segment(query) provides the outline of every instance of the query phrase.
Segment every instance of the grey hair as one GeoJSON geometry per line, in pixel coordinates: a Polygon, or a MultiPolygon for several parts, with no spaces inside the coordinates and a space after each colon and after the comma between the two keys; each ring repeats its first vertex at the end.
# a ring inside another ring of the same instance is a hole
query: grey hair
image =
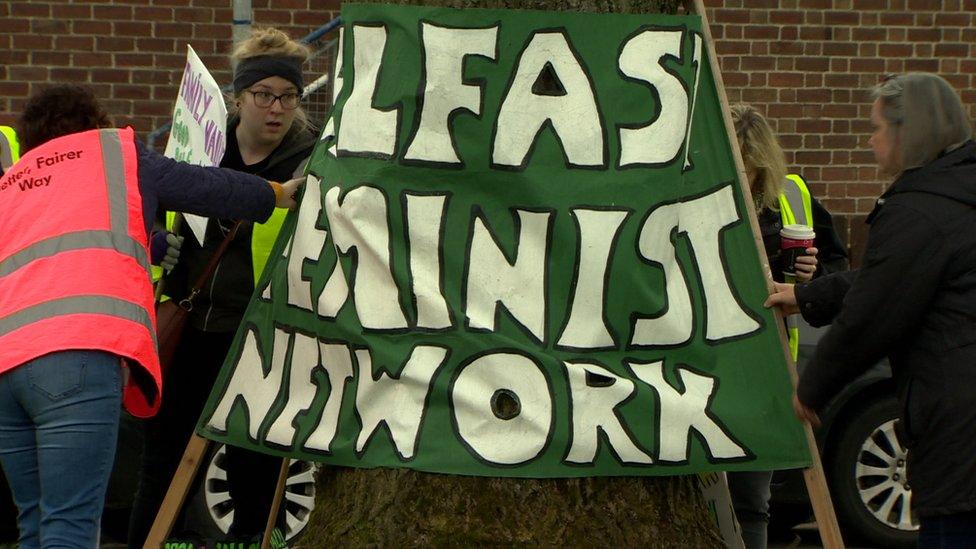
{"type": "Polygon", "coordinates": [[[900,138],[900,154],[899,171],[923,166],[931,162],[944,152],[956,148],[972,138],[973,130],[965,109],[959,96],[947,81],[938,75],[927,73],[910,73],[889,78],[871,90],[872,100],[880,100],[883,116],[900,138]]]}

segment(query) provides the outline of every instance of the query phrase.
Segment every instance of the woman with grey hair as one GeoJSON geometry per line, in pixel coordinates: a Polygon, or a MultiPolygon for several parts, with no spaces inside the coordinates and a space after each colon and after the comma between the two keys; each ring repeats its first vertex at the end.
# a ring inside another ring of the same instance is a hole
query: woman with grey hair
{"type": "Polygon", "coordinates": [[[887,354],[899,392],[902,413],[897,435],[909,449],[906,488],[912,488],[912,505],[920,521],[919,547],[976,547],[976,229],[976,150],[971,123],[957,94],[945,80],[933,74],[915,73],[891,77],[873,89],[871,146],[881,171],[895,179],[866,220],[871,225],[861,269],[826,276],[798,286],[779,284],[766,306],[781,305],[785,312],[799,312],[815,327],[833,322],[801,376],[793,404],[797,415],[817,426],[817,412],[847,384],[887,354]]]}

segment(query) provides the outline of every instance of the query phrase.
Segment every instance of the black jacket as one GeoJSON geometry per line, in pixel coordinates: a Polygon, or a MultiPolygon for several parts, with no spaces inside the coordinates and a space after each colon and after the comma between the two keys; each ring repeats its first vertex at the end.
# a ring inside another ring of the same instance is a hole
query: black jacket
{"type": "MultiPolygon", "coordinates": [[[[818,266],[815,277],[846,270],[848,267],[846,251],[837,234],[833,224],[831,215],[816,199],[812,199],[813,227],[816,235],[815,240],[815,245],[818,249],[818,266]]],[[[780,255],[780,231],[783,226],[781,212],[763,208],[757,215],[765,250],[773,277],[778,282],[783,282],[783,267],[780,255]]]]}
{"type": "Polygon", "coordinates": [[[803,316],[813,325],[834,321],[801,377],[798,392],[801,402],[818,410],[845,385],[887,354],[899,392],[902,408],[901,432],[909,449],[909,475],[915,509],[921,517],[976,510],[976,143],[971,141],[926,166],[905,173],[883,194],[868,219],[870,230],[863,265],[858,271],[829,276],[795,287],[803,316]]]}
{"type": "MultiPolygon", "coordinates": [[[[253,269],[251,255],[252,223],[243,222],[235,239],[221,259],[216,271],[201,293],[195,298],[189,321],[195,329],[213,332],[236,332],[254,290],[253,269]]],[[[165,292],[176,300],[185,297],[189,288],[205,268],[213,254],[224,238],[225,230],[233,226],[234,220],[218,220],[211,218],[207,228],[205,243],[202,248],[191,235],[185,237],[178,264],[166,278],[165,292]]],[[[315,136],[296,121],[279,145],[253,173],[269,180],[283,182],[295,177],[294,173],[309,156],[315,143],[315,136]]],[[[237,147],[235,133],[239,120],[233,117],[228,123],[228,153],[237,147]]],[[[221,165],[226,165],[227,155],[221,165]]]]}

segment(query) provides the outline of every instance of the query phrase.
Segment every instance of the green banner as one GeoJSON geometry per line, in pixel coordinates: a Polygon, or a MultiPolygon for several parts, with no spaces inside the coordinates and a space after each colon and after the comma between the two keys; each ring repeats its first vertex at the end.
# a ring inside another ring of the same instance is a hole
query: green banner
{"type": "Polygon", "coordinates": [[[343,466],[396,467],[471,475],[529,477],[680,474],[710,470],[759,470],[809,465],[803,430],[791,411],[791,387],[774,317],[762,307],[766,287],[704,46],[700,17],[401,7],[378,4],[346,4],[335,81],[335,109],[312,156],[301,208],[289,217],[199,425],[201,435],[231,444],[343,466]]]}

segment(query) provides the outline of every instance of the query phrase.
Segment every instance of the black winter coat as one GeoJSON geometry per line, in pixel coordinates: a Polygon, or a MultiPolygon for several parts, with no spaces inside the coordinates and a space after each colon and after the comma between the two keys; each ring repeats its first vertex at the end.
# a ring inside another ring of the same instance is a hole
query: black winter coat
{"type": "MultiPolygon", "coordinates": [[[[194,299],[194,307],[189,316],[190,325],[199,330],[213,332],[235,332],[240,323],[255,287],[251,254],[252,223],[244,222],[203,291],[194,299]]],[[[205,244],[201,247],[191,235],[185,238],[177,266],[166,278],[165,287],[168,295],[179,300],[187,295],[190,287],[204,270],[229,229],[234,225],[234,219],[211,219],[208,224],[205,244]]],[[[283,182],[295,177],[295,172],[309,156],[316,141],[315,136],[296,121],[280,144],[257,169],[247,171],[269,180],[283,182]]],[[[232,146],[239,162],[235,133],[240,120],[236,116],[227,122],[228,151],[220,166],[243,169],[239,166],[228,164],[232,146]]]]}
{"type": "Polygon", "coordinates": [[[845,385],[887,354],[899,392],[902,409],[901,435],[909,449],[909,478],[913,493],[912,505],[920,516],[952,514],[976,509],[976,143],[971,141],[925,166],[905,173],[882,195],[868,219],[870,230],[862,268],[856,271],[829,276],[795,287],[802,314],[811,324],[821,325],[834,320],[801,377],[798,389],[800,401],[818,410],[845,385]]]}

